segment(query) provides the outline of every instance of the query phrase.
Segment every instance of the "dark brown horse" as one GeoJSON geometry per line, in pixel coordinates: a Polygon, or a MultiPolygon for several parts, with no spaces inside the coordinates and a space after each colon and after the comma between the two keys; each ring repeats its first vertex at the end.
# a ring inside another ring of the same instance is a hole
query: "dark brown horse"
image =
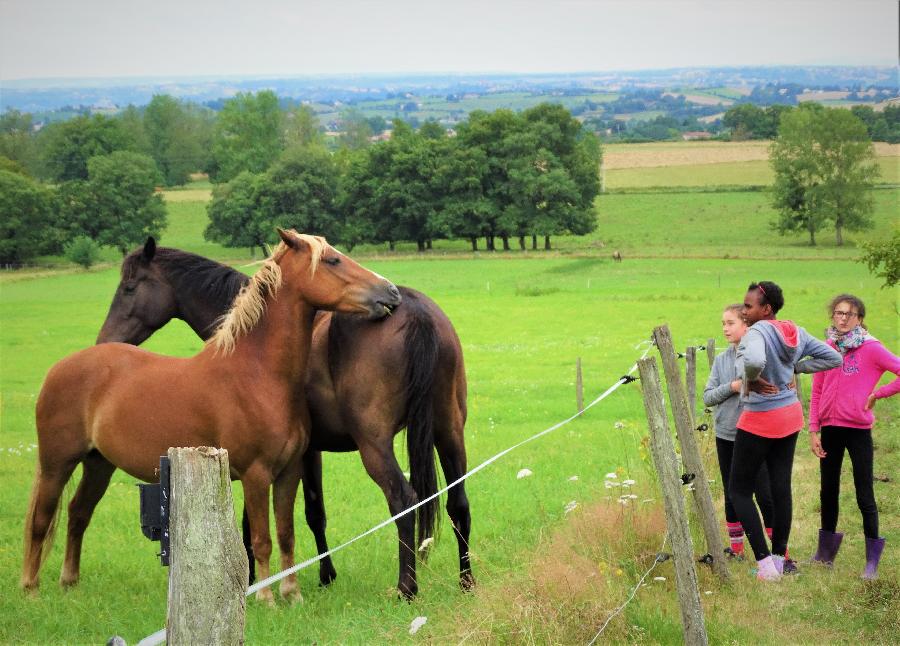
{"type": "MultiPolygon", "coordinates": [[[[117,467],[144,481],[155,481],[159,457],[171,446],[213,446],[228,449],[232,477],[242,481],[257,567],[262,577],[268,575],[272,547],[268,523],[269,488],[272,484],[282,569],[294,563],[293,504],[302,473],[301,458],[308,445],[310,420],[305,398],[301,396],[308,361],[316,309],[341,310],[381,319],[402,301],[396,286],[334,250],[321,238],[279,230],[283,242],[235,299],[214,335],[199,354],[187,359],[160,356],[123,343],[99,344],[65,358],[52,367],[44,383],[36,407],[39,462],[25,527],[25,554],[21,586],[34,589],[59,505],[60,493],[77,465],[83,463],[83,477],[69,507],[68,534],[61,583],[68,586],[78,581],[82,537],[94,509],[117,467]]],[[[282,581],[281,595],[294,600],[300,596],[295,577],[282,581]]],[[[272,591],[264,588],[257,596],[271,602],[272,591]]]]}
{"type": "MultiPolygon", "coordinates": [[[[320,451],[360,451],[366,469],[385,494],[392,515],[437,491],[432,448],[436,447],[447,483],[455,480],[467,471],[463,432],[466,416],[466,385],[461,346],[450,321],[435,303],[416,290],[400,287],[404,303],[389,317],[379,321],[321,311],[315,321],[306,390],[312,422],[310,448],[304,457],[304,493],[307,519],[320,554],[327,551],[320,451]],[[393,453],[393,436],[406,426],[412,485],[406,481],[393,453]]],[[[122,278],[97,341],[140,343],[173,318],[183,319],[201,338],[208,338],[214,323],[248,279],[243,273],[202,257],[173,249],[156,248],[153,238],[123,261],[122,278]]],[[[457,537],[461,586],[466,590],[474,584],[469,557],[470,512],[463,482],[448,492],[447,510],[457,537]]],[[[415,521],[410,514],[397,522],[400,557],[399,590],[408,597],[417,591],[415,572],[415,521]]],[[[433,532],[438,508],[436,500],[418,509],[418,545],[433,532]]],[[[330,557],[320,561],[320,582],[327,585],[336,576],[330,557]]]]}

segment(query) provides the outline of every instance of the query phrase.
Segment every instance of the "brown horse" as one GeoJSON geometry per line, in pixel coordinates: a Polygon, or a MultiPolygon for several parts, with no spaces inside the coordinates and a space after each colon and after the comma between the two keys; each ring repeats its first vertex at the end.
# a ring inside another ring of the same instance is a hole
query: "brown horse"
{"type": "MultiPolygon", "coordinates": [[[[466,384],[461,345],[450,321],[434,302],[416,290],[400,287],[404,303],[391,317],[375,322],[339,313],[319,312],[314,327],[306,391],[312,422],[310,448],[305,455],[303,484],[307,521],[314,534],[319,554],[327,551],[320,451],[360,450],[367,471],[384,492],[392,514],[437,491],[432,447],[436,447],[447,483],[455,480],[467,471],[463,432],[466,416],[466,384]],[[412,485],[407,482],[394,456],[392,437],[406,426],[412,485]]],[[[139,344],[172,318],[182,319],[204,340],[210,335],[213,324],[248,279],[244,274],[209,259],[174,249],[157,248],[152,238],[123,261],[121,280],[97,342],[118,341],[139,344]]],[[[447,508],[458,544],[460,584],[466,590],[474,584],[469,557],[470,512],[463,482],[448,492],[447,508]]],[[[411,515],[397,521],[400,556],[399,590],[408,597],[416,593],[414,520],[411,515]]],[[[437,514],[437,501],[419,508],[418,543],[432,534],[437,514]]],[[[328,585],[336,576],[330,557],[320,561],[320,583],[328,585]]]]}
{"type": "MultiPolygon", "coordinates": [[[[26,589],[37,588],[39,569],[48,544],[62,489],[78,463],[83,463],[83,477],[69,507],[68,534],[61,583],[68,586],[77,582],[82,538],[94,508],[105,491],[115,467],[145,481],[155,481],[159,457],[171,446],[213,446],[228,449],[232,477],[242,481],[257,566],[262,577],[268,575],[272,547],[268,520],[269,488],[272,484],[282,568],[293,564],[293,505],[302,472],[301,457],[309,441],[309,413],[302,389],[310,348],[315,310],[320,308],[365,314],[373,319],[388,315],[402,300],[396,286],[334,250],[323,239],[280,230],[282,242],[238,296],[213,337],[198,355],[186,359],[161,356],[121,343],[96,345],[63,359],[51,368],[35,406],[40,459],[25,526],[25,554],[21,585],[26,589]]],[[[300,597],[295,577],[283,581],[280,594],[293,600],[300,597]]],[[[257,597],[271,602],[273,592],[265,588],[257,597]]]]}

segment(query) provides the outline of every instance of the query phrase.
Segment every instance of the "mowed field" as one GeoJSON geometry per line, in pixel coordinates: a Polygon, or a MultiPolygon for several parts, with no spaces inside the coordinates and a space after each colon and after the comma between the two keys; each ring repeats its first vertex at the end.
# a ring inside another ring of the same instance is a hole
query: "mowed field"
{"type": "MultiPolygon", "coordinates": [[[[664,142],[640,144],[611,144],[604,146],[603,163],[605,190],[628,189],[644,189],[654,187],[763,186],[772,184],[774,176],[768,162],[769,141],[724,142],[706,141],[689,142],[664,142]]],[[[874,147],[881,174],[878,182],[893,185],[900,183],[900,145],[877,142],[874,147]]]]}
{"type": "MultiPolygon", "coordinates": [[[[898,349],[897,290],[885,290],[856,259],[855,242],[883,235],[896,226],[897,189],[877,190],[876,228],[837,250],[823,231],[821,249],[808,249],[802,236],[784,239],[769,230],[767,196],[761,192],[611,194],[598,199],[599,231],[583,238],[554,238],[554,252],[470,253],[464,244],[440,241],[428,256],[370,246],[354,250],[363,263],[398,283],[426,291],[450,315],[464,346],[469,384],[469,419],[466,436],[470,467],[574,413],[575,360],[584,363],[586,399],[591,400],[630,368],[656,324],[669,323],[678,348],[712,339],[723,347],[718,321],[723,304],[740,300],[750,280],[773,279],[786,289],[785,314],[818,335],[827,324],[824,305],[835,291],[852,291],[867,300],[869,328],[893,350],[898,349]],[[625,250],[622,264],[609,259],[612,247],[625,250]]],[[[586,643],[630,591],[661,545],[664,525],[655,480],[642,439],[647,435],[638,383],[624,386],[581,418],[512,453],[474,476],[467,484],[473,514],[472,553],[478,591],[464,596],[456,586],[456,547],[447,521],[428,563],[419,565],[420,596],[412,605],[396,601],[396,532],[389,527],[334,556],[339,579],[327,590],[318,589],[315,567],[300,573],[304,604],[271,609],[248,602],[246,643],[586,643]],[[626,505],[619,503],[623,488],[605,486],[611,472],[636,482],[626,505]],[[420,615],[428,621],[415,636],[408,635],[409,623],[420,615]],[[524,467],[534,475],[516,479],[524,467]]],[[[63,529],[45,567],[39,597],[26,599],[17,588],[21,562],[22,525],[35,464],[33,404],[46,370],[58,359],[93,343],[118,279],[117,267],[0,276],[0,586],[0,643],[99,643],[118,633],[130,644],[165,625],[166,572],[154,557],[158,548],[140,535],[136,481],[118,471],[86,535],[80,587],[64,593],[56,583],[62,560],[63,529]]],[[[833,573],[802,566],[803,576],[782,583],[778,595],[752,581],[745,563],[731,564],[733,582],[723,586],[701,571],[702,596],[711,643],[761,643],[784,638],[784,625],[796,643],[878,642],[900,629],[895,609],[900,599],[900,556],[887,550],[879,584],[864,585],[855,577],[863,562],[860,523],[849,484],[842,500],[845,547],[833,573]]],[[[325,495],[330,543],[336,546],[388,516],[382,494],[367,477],[356,454],[325,455],[325,495]]],[[[679,643],[681,632],[670,561],[660,566],[603,636],[611,643],[679,643]]],[[[205,216],[203,201],[170,199],[170,225],[161,242],[227,260],[252,273],[245,250],[228,250],[201,240],[205,216]]],[[[801,560],[811,553],[817,526],[817,466],[801,439],[795,471],[795,521],[791,550],[801,560]]],[[[900,465],[898,405],[880,401],[876,471],[893,474],[900,465]]],[[[145,346],[159,352],[187,357],[201,349],[200,341],[180,322],[162,329],[145,346]]],[[[876,484],[884,534],[892,544],[900,534],[900,491],[894,479],[876,484]]],[[[309,557],[315,548],[297,505],[298,556],[309,557]]],[[[701,442],[712,469],[714,448],[707,436],[701,442]]],[[[708,373],[701,360],[699,390],[708,373]]],[[[721,484],[712,484],[718,505],[721,484]]]]}

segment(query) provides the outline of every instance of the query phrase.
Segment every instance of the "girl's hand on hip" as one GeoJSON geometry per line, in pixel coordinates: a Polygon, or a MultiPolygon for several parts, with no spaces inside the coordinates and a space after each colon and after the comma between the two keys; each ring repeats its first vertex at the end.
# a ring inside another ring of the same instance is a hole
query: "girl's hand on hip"
{"type": "Polygon", "coordinates": [[[866,411],[872,410],[874,407],[876,402],[876,398],[874,392],[868,396],[864,409],[866,411]]]}
{"type": "Polygon", "coordinates": [[[820,459],[826,457],[827,453],[823,450],[821,440],[820,433],[816,432],[810,432],[810,448],[813,454],[820,459]]]}

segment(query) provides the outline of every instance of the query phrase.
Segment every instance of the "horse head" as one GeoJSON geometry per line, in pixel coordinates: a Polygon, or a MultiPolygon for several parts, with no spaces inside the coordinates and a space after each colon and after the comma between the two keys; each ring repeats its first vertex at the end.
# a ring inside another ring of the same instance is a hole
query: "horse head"
{"type": "Polygon", "coordinates": [[[156,243],[153,237],[149,237],[143,247],[127,256],[123,262],[121,270],[121,278],[108,313],[97,338],[97,343],[122,342],[136,345],[140,344],[177,314],[177,303],[174,290],[153,261],[156,253],[156,243]]]}
{"type": "Polygon", "coordinates": [[[331,246],[324,238],[301,234],[291,230],[277,229],[284,245],[278,260],[286,285],[290,280],[302,293],[305,300],[316,308],[364,315],[370,319],[379,319],[390,314],[401,302],[401,294],[395,285],[383,277],[363,267],[331,246]]]}

